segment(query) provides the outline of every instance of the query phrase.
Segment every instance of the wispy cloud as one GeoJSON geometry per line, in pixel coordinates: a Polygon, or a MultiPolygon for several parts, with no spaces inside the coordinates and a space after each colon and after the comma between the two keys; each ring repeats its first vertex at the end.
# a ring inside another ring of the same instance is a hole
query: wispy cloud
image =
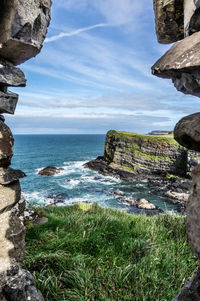
{"type": "Polygon", "coordinates": [[[49,38],[46,38],[44,42],[47,43],[52,42],[65,37],[69,37],[77,35],[83,32],[89,31],[93,29],[103,27],[110,26],[109,24],[103,23],[99,23],[101,24],[96,24],[91,26],[80,28],[76,30],[74,30],[70,32],[62,33],[64,32],[57,34],[59,35],[55,35],[49,38]]]}

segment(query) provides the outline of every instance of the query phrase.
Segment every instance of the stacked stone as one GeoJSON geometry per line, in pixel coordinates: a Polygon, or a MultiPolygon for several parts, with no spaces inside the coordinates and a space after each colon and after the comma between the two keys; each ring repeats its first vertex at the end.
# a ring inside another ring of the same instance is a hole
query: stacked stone
{"type": "MultiPolygon", "coordinates": [[[[152,73],[157,76],[164,78],[171,78],[178,91],[200,97],[200,61],[199,56],[200,52],[200,0],[154,0],[154,7],[156,22],[156,31],[159,43],[168,43],[177,42],[152,66],[152,73]]],[[[200,260],[200,163],[192,172],[192,182],[189,200],[186,211],[186,227],[189,240],[192,247],[196,255],[200,260]]],[[[200,113],[195,113],[180,120],[175,127],[174,132],[175,139],[183,146],[195,152],[200,152],[200,113]]],[[[193,279],[184,286],[174,301],[191,301],[200,300],[200,266],[197,272],[193,279]]]]}
{"type": "Polygon", "coordinates": [[[41,294],[36,289],[34,285],[34,279],[28,271],[21,269],[20,265],[24,258],[25,250],[25,230],[22,217],[25,207],[25,201],[21,196],[21,191],[19,179],[26,175],[21,171],[10,168],[11,161],[13,154],[13,148],[14,140],[10,128],[4,123],[6,118],[1,114],[14,114],[18,99],[18,95],[9,91],[7,87],[23,87],[27,84],[24,74],[16,65],[20,64],[34,56],[40,52],[44,38],[45,38],[50,19],[50,14],[51,0],[0,0],[0,301],[8,301],[40,301],[44,300],[41,294]]]}

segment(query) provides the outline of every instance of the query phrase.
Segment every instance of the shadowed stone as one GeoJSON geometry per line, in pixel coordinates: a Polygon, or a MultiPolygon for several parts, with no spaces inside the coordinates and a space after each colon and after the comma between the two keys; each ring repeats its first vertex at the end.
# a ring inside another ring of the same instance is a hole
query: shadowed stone
{"type": "Polygon", "coordinates": [[[185,0],[184,3],[184,24],[185,36],[187,36],[191,35],[196,32],[200,31],[200,0],[185,0]]]}
{"type": "Polygon", "coordinates": [[[200,163],[192,172],[192,182],[189,200],[186,211],[186,228],[188,236],[188,238],[193,250],[200,260],[200,221],[199,223],[200,217],[200,163]]]}
{"type": "Polygon", "coordinates": [[[184,0],[155,0],[153,1],[154,5],[154,9],[156,26],[156,30],[157,38],[160,43],[166,44],[170,43],[175,42],[183,38],[184,38],[184,18],[183,14],[184,10],[183,4],[184,0]]]}
{"type": "Polygon", "coordinates": [[[5,300],[14,301],[29,301],[27,300],[34,301],[44,301],[44,299],[41,294],[36,288],[34,279],[30,272],[29,272],[25,270],[20,270],[18,274],[13,277],[13,279],[6,284],[3,289],[3,294],[5,298],[5,300]]]}
{"type": "Polygon", "coordinates": [[[171,78],[176,88],[180,91],[186,94],[191,94],[196,96],[200,96],[200,62],[199,58],[200,38],[200,32],[198,32],[181,41],[174,44],[166,54],[161,57],[152,67],[152,74],[164,78],[171,78]]]}
{"type": "Polygon", "coordinates": [[[17,170],[10,168],[0,168],[0,184],[2,185],[6,185],[18,180],[19,179],[25,177],[26,175],[23,171],[19,170],[17,170]]]}
{"type": "Polygon", "coordinates": [[[9,91],[5,93],[5,92],[0,91],[0,113],[14,114],[18,100],[18,94],[14,93],[13,93],[9,91]]]}
{"type": "Polygon", "coordinates": [[[19,181],[16,181],[12,183],[7,185],[0,185],[0,216],[6,210],[11,210],[12,206],[13,206],[18,202],[20,201],[21,197],[21,190],[19,181]]]}
{"type": "Polygon", "coordinates": [[[47,32],[47,28],[49,24],[50,20],[50,14],[51,0],[26,0],[26,4],[23,0],[16,0],[12,4],[10,0],[9,2],[10,6],[5,9],[3,20],[0,22],[0,33],[4,31],[4,28],[6,28],[6,32],[3,36],[3,41],[2,48],[0,48],[0,56],[13,62],[15,65],[20,64],[29,59],[37,55],[40,51],[45,37],[47,32]]]}
{"type": "Polygon", "coordinates": [[[17,68],[12,64],[7,61],[3,60],[0,60],[0,86],[19,86],[23,87],[26,86],[26,80],[23,72],[18,68],[17,68]]]}
{"type": "Polygon", "coordinates": [[[4,122],[0,121],[0,167],[7,167],[10,165],[11,159],[13,155],[13,147],[14,141],[13,136],[9,128],[4,122]]]}
{"type": "Polygon", "coordinates": [[[200,151],[200,113],[196,113],[185,117],[180,120],[176,125],[174,131],[174,137],[177,142],[183,146],[189,149],[197,151],[200,151]]]}

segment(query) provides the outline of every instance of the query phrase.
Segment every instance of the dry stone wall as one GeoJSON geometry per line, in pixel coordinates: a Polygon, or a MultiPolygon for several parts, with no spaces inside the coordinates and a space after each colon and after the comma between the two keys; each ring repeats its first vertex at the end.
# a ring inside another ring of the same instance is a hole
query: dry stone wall
{"type": "MultiPolygon", "coordinates": [[[[200,97],[200,61],[199,56],[200,52],[200,0],[186,0],[182,1],[172,0],[155,0],[154,5],[157,37],[159,42],[164,43],[177,42],[152,66],[152,73],[157,76],[165,78],[171,78],[178,91],[200,97]],[[166,5],[172,5],[168,8],[173,12],[177,11],[178,15],[174,13],[170,15],[171,19],[166,18],[166,5]],[[182,35],[180,33],[180,28],[183,28],[182,35]],[[176,23],[176,30],[174,33],[172,28],[175,28],[176,23]],[[167,20],[168,24],[169,28],[165,25],[167,20]],[[177,16],[182,16],[181,21],[177,16]]],[[[189,200],[186,211],[186,227],[189,241],[196,255],[200,260],[200,164],[192,171],[192,182],[189,200]]],[[[180,120],[175,127],[174,134],[176,140],[183,146],[193,151],[200,152],[200,112],[185,117],[180,120]]],[[[173,301],[200,301],[200,267],[193,279],[184,286],[173,301]]]]}
{"type": "Polygon", "coordinates": [[[5,123],[5,118],[3,114],[14,114],[18,99],[18,94],[8,91],[8,87],[22,87],[26,86],[26,81],[24,73],[15,66],[33,57],[40,52],[46,34],[50,19],[50,14],[51,0],[0,0],[0,300],[3,301],[42,301],[44,300],[40,292],[35,287],[34,280],[32,276],[29,272],[22,269],[20,265],[24,259],[25,249],[25,228],[23,222],[23,213],[25,209],[25,201],[21,196],[21,191],[19,179],[25,176],[24,172],[10,168],[11,161],[13,154],[14,139],[11,131],[5,123]]]}

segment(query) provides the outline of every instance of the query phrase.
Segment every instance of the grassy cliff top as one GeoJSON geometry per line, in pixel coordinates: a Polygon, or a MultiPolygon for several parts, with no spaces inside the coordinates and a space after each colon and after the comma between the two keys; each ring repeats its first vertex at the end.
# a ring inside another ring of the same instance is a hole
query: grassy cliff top
{"type": "Polygon", "coordinates": [[[133,300],[137,301],[146,300],[172,300],[178,292],[184,282],[191,276],[196,269],[198,262],[188,246],[183,217],[164,215],[149,218],[143,215],[139,216],[131,215],[124,212],[110,209],[104,209],[95,204],[78,204],[73,206],[59,207],[49,207],[44,209],[44,213],[48,218],[48,223],[31,228],[27,231],[26,242],[26,253],[25,266],[36,276],[37,286],[42,292],[45,300],[54,301],[96,300],[100,301],[125,300],[133,300]]]}
{"type": "Polygon", "coordinates": [[[173,145],[177,147],[181,146],[176,141],[174,138],[173,133],[166,135],[148,135],[133,133],[132,132],[120,131],[111,130],[106,134],[109,135],[114,136],[119,138],[128,140],[132,140],[140,142],[144,141],[145,142],[158,144],[173,145]]]}

